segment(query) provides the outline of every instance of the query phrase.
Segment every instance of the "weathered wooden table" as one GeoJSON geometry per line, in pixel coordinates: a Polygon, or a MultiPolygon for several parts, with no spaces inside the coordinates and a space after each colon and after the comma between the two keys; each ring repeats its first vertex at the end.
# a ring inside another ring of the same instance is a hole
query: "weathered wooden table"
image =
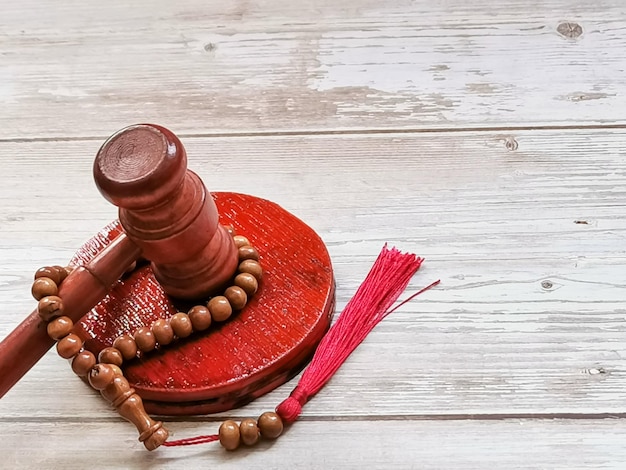
{"type": "MultiPolygon", "coordinates": [[[[626,75],[626,5],[620,1],[328,1],[118,1],[96,2],[26,0],[3,3],[0,22],[0,336],[4,336],[35,306],[29,294],[32,272],[41,265],[64,263],[81,243],[115,216],[115,210],[96,192],[90,169],[99,144],[114,130],[136,122],[158,122],[182,135],[191,163],[210,189],[251,193],[277,202],[313,226],[327,243],[336,271],[339,310],[348,301],[385,241],[428,258],[411,288],[442,278],[441,286],[392,315],[373,332],[323,391],[305,409],[303,419],[278,441],[230,454],[214,445],[145,452],[133,431],[51,351],[0,403],[0,467],[9,469],[184,468],[623,468],[626,464],[626,75]]],[[[167,423],[178,437],[213,432],[224,416],[254,416],[274,406],[290,391],[292,383],[241,409],[218,416],[201,416],[167,423]]]]}

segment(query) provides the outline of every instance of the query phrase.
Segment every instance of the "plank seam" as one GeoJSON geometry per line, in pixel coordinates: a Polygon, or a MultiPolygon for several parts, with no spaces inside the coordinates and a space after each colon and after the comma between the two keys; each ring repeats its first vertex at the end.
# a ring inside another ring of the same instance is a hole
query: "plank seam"
{"type": "MultiPolygon", "coordinates": [[[[554,413],[508,413],[464,414],[412,414],[382,415],[378,416],[368,415],[328,416],[301,416],[298,422],[322,422],[339,421],[343,422],[406,421],[495,421],[528,420],[606,420],[626,419],[626,412],[573,413],[562,412],[554,413]]],[[[0,417],[0,423],[35,423],[82,424],[87,421],[93,423],[107,423],[122,422],[119,418],[112,415],[111,417],[95,417],[91,418],[75,417],[0,417]]],[[[214,417],[199,416],[179,417],[156,417],[166,423],[221,423],[226,419],[241,420],[241,416],[228,416],[223,415],[214,417]]]]}
{"type": "MultiPolygon", "coordinates": [[[[301,130],[232,132],[182,133],[176,133],[181,139],[190,138],[233,138],[256,137],[282,137],[350,135],[404,134],[428,134],[473,133],[505,133],[531,131],[580,131],[603,130],[626,130],[626,123],[608,124],[568,125],[507,126],[466,127],[444,128],[408,128],[404,129],[388,128],[353,129],[301,130]]],[[[103,141],[109,137],[107,134],[102,136],[50,137],[8,138],[0,138],[0,143],[65,142],[103,141]]]]}

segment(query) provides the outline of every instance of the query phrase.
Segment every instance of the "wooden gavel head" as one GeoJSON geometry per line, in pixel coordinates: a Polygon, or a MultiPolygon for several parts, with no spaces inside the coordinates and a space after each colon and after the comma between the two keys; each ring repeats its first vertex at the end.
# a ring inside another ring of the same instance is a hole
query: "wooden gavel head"
{"type": "Polygon", "coordinates": [[[187,157],[182,143],[171,131],[156,125],[142,124],[128,127],[116,133],[103,144],[96,157],[93,168],[95,181],[104,197],[118,207],[120,223],[129,237],[142,251],[142,256],[150,261],[156,277],[167,294],[182,299],[195,299],[212,295],[227,285],[237,268],[237,250],[232,238],[218,220],[218,213],[213,199],[198,176],[187,169],[187,157]]]}

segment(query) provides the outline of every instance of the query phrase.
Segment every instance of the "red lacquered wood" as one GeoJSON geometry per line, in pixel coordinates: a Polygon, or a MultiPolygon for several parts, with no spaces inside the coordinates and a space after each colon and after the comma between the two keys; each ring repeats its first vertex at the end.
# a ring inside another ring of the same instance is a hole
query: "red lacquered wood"
{"type": "MultiPolygon", "coordinates": [[[[83,247],[84,252],[90,255],[88,264],[78,267],[59,286],[59,294],[63,300],[64,314],[76,322],[105,296],[110,286],[119,279],[126,269],[139,255],[139,248],[117,229],[113,227],[102,232],[103,236],[114,239],[113,243],[106,245],[92,241],[83,247]]],[[[50,349],[54,342],[47,334],[47,322],[42,321],[36,309],[11,333],[0,344],[0,398],[50,349]]]]}
{"type": "Polygon", "coordinates": [[[115,134],[103,144],[96,157],[93,170],[96,183],[102,194],[110,201],[119,207],[119,220],[128,236],[142,249],[142,256],[151,261],[155,276],[168,294],[179,298],[192,299],[208,295],[224,287],[230,279],[237,266],[237,252],[231,237],[219,223],[219,216],[213,200],[202,182],[197,175],[187,169],[186,152],[180,140],[170,131],[160,126],[148,124],[129,126],[115,134]]]}
{"type": "MultiPolygon", "coordinates": [[[[251,196],[232,193],[213,193],[219,211],[221,224],[234,226],[237,233],[245,235],[258,250],[264,273],[259,289],[245,308],[223,324],[212,324],[210,328],[179,341],[124,366],[125,375],[132,386],[143,399],[147,412],[171,415],[212,413],[240,406],[284,383],[302,367],[329,326],[334,304],[334,282],[330,258],[322,241],[310,227],[274,203],[251,196]]],[[[119,334],[131,332],[158,319],[188,308],[193,304],[174,303],[164,292],[156,280],[150,266],[145,265],[118,282],[105,299],[77,324],[77,330],[87,341],[86,346],[96,353],[110,344],[119,334]]],[[[94,252],[81,249],[72,263],[86,262],[94,252]]],[[[95,238],[98,244],[106,244],[110,238],[110,229],[95,238]]]]}

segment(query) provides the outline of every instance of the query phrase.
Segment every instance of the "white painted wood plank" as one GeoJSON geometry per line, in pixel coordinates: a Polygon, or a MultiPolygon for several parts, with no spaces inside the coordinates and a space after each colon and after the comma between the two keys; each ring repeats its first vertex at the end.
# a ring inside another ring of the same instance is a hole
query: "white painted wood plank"
{"type": "MultiPolygon", "coordinates": [[[[74,469],[149,468],[153,470],[185,468],[194,469],[217,467],[221,469],[319,469],[323,468],[360,469],[469,469],[486,468],[509,469],[622,469],[625,461],[626,422],[621,420],[540,420],[474,421],[369,421],[307,421],[296,423],[287,433],[273,443],[264,442],[254,447],[229,453],[214,444],[182,448],[163,448],[149,454],[127,434],[127,426],[120,422],[87,422],[3,423],[0,433],[0,447],[6,468],[32,469],[53,468],[74,469]]],[[[171,427],[180,435],[190,436],[217,427],[218,423],[171,423],[171,427]]]]}
{"type": "MultiPolygon", "coordinates": [[[[626,185],[626,161],[623,157],[624,131],[535,131],[504,135],[486,132],[243,138],[185,139],[192,169],[196,170],[211,189],[247,192],[275,200],[316,228],[328,245],[335,268],[340,309],[348,301],[385,241],[428,258],[411,285],[412,290],[440,277],[443,285],[390,317],[373,332],[328,387],[305,408],[305,416],[387,416],[601,414],[626,414],[626,297],[623,199],[626,185]],[[518,149],[510,152],[505,143],[516,140],[518,149]]],[[[114,217],[114,209],[98,195],[91,177],[91,166],[99,141],[1,143],[0,154],[20,157],[0,160],[0,172],[6,180],[0,188],[0,336],[7,334],[34,305],[29,293],[32,272],[41,265],[65,262],[84,239],[114,217]]],[[[66,417],[112,416],[106,406],[71,374],[65,362],[51,354],[0,402],[0,415],[8,419],[66,417]]],[[[292,383],[234,414],[255,415],[274,406],[289,394],[292,383]]]]}
{"type": "Polygon", "coordinates": [[[547,1],[508,1],[505,8],[498,1],[376,2],[371,0],[339,3],[327,0],[294,3],[284,0],[248,2],[164,1],[50,2],[28,0],[4,5],[0,29],[0,139],[106,135],[118,127],[139,121],[157,121],[183,133],[233,133],[385,128],[405,129],[625,123],[621,110],[626,106],[625,93],[626,36],[623,20],[626,8],[621,0],[603,0],[595,2],[547,1]],[[582,35],[568,39],[558,32],[559,24],[569,21],[581,27],[582,35]]]}

